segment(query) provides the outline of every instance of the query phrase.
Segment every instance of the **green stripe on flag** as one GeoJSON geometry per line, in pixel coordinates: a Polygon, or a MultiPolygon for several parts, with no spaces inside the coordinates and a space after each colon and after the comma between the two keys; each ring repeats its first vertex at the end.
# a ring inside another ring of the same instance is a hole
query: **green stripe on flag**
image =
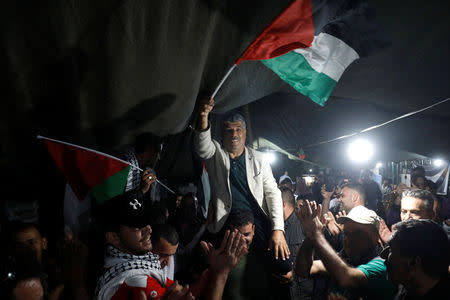
{"type": "Polygon", "coordinates": [[[111,176],[91,190],[90,193],[97,201],[100,205],[112,198],[125,192],[125,188],[127,181],[129,170],[131,166],[129,166],[111,176]]]}
{"type": "Polygon", "coordinates": [[[325,74],[315,71],[301,54],[291,51],[291,52],[275,58],[265,60],[261,60],[264,64],[272,70],[281,78],[302,94],[306,95],[319,105],[323,106],[327,100],[336,84],[334,80],[325,74]]]}

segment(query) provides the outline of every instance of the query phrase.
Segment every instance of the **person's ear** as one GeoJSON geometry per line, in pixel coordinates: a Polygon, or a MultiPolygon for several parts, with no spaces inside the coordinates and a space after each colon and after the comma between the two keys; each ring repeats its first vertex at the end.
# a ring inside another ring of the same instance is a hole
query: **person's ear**
{"type": "Polygon", "coordinates": [[[106,241],[114,246],[118,245],[120,243],[120,239],[117,233],[115,232],[106,232],[105,236],[106,240],[106,241]]]}
{"type": "Polygon", "coordinates": [[[411,257],[408,262],[408,266],[411,270],[412,269],[419,267],[421,264],[421,258],[418,256],[413,256],[415,257],[411,257]]]}
{"type": "Polygon", "coordinates": [[[47,237],[42,237],[41,242],[43,251],[44,250],[48,249],[47,248],[48,242],[46,238],[47,237]]]}

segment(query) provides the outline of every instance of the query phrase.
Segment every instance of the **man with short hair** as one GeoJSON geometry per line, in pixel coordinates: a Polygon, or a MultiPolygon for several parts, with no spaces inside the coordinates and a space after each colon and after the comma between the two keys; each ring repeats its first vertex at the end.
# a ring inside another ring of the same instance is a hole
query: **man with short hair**
{"type": "Polygon", "coordinates": [[[347,216],[340,217],[337,222],[343,224],[343,249],[338,255],[326,240],[323,234],[323,225],[320,220],[321,212],[321,205],[317,206],[315,202],[305,201],[299,208],[297,214],[302,224],[306,237],[300,248],[296,263],[296,270],[300,276],[304,277],[324,274],[328,274],[336,281],[337,285],[333,292],[338,293],[350,299],[357,299],[361,297],[365,299],[392,299],[395,294],[396,288],[386,280],[386,268],[382,259],[377,254],[379,219],[375,212],[361,205],[354,207],[347,216]],[[321,260],[313,260],[314,250],[321,260]]]}
{"type": "Polygon", "coordinates": [[[159,298],[165,293],[166,288],[173,284],[173,281],[167,278],[167,275],[161,267],[158,256],[149,251],[152,249],[151,236],[152,229],[148,223],[144,204],[140,202],[135,198],[130,197],[130,194],[122,194],[106,202],[102,209],[101,220],[104,226],[105,236],[107,244],[104,263],[104,272],[97,282],[96,295],[99,300],[125,299],[127,295],[137,295],[132,299],[137,299],[142,292],[146,297],[159,298]]]}
{"type": "Polygon", "coordinates": [[[17,221],[9,224],[8,228],[9,232],[11,245],[13,249],[11,249],[13,253],[28,254],[33,255],[36,260],[39,264],[43,264],[43,253],[47,248],[47,241],[46,237],[42,236],[36,225],[29,223],[24,223],[17,221]]]}
{"type": "Polygon", "coordinates": [[[229,300],[263,299],[269,295],[268,280],[266,272],[254,251],[251,247],[255,233],[254,217],[252,211],[241,209],[235,209],[230,214],[225,225],[228,230],[232,231],[236,230],[241,233],[244,237],[247,245],[250,249],[248,254],[244,257],[230,274],[224,290],[223,299],[229,300]]]}
{"type": "Polygon", "coordinates": [[[384,211],[384,209],[379,209],[380,205],[382,208],[382,193],[380,187],[373,179],[373,175],[372,171],[368,170],[364,170],[361,176],[361,181],[363,188],[365,192],[365,206],[370,209],[374,211],[378,211],[379,213],[384,211]]]}
{"type": "Polygon", "coordinates": [[[343,186],[341,192],[339,196],[338,201],[340,205],[340,210],[344,211],[348,214],[354,207],[359,206],[365,206],[365,191],[362,185],[358,184],[351,183],[343,186]]]}
{"type": "Polygon", "coordinates": [[[436,216],[433,209],[435,201],[435,197],[429,192],[425,190],[407,190],[403,192],[401,202],[401,220],[404,221],[408,219],[432,219],[436,216]]]}
{"type": "Polygon", "coordinates": [[[448,238],[442,228],[436,223],[430,220],[409,219],[396,225],[396,230],[388,243],[388,247],[380,254],[386,259],[385,263],[387,267],[388,277],[392,282],[402,285],[396,299],[442,299],[449,296],[450,277],[448,271],[448,267],[450,263],[450,247],[448,238]]]}
{"type": "Polygon", "coordinates": [[[262,153],[245,146],[246,136],[246,127],[244,118],[239,114],[230,115],[223,123],[222,134],[222,144],[212,139],[208,116],[214,106],[214,99],[209,99],[200,105],[198,121],[194,137],[194,145],[196,153],[204,160],[210,181],[212,206],[214,213],[213,220],[208,227],[210,232],[215,233],[221,230],[231,212],[236,209],[246,209],[253,212],[256,224],[255,243],[261,253],[269,247],[273,249],[275,258],[286,259],[289,255],[289,250],[283,233],[284,229],[282,201],[281,196],[268,161],[264,159],[262,153]]]}
{"type": "Polygon", "coordinates": [[[40,263],[36,262],[36,257],[31,257],[23,253],[16,257],[15,256],[15,261],[10,261],[6,262],[6,274],[1,274],[5,276],[0,283],[0,294],[2,299],[13,300],[44,300],[44,288],[41,282],[40,276],[41,274],[40,263]]]}
{"type": "MultiPolygon", "coordinates": [[[[291,255],[291,261],[295,262],[299,248],[304,239],[304,235],[300,220],[296,217],[295,212],[296,201],[293,193],[288,187],[280,187],[283,203],[283,212],[285,224],[285,233],[286,239],[291,255]]],[[[292,270],[287,274],[281,277],[284,279],[284,284],[281,284],[277,293],[278,299],[308,299],[311,297],[314,281],[307,279],[299,278],[295,272],[295,270],[292,270]]]]}
{"type": "Polygon", "coordinates": [[[159,260],[162,268],[167,272],[167,277],[172,280],[174,279],[175,263],[174,255],[175,255],[178,247],[179,241],[178,233],[176,231],[173,227],[167,224],[162,224],[160,225],[156,225],[152,227],[152,233],[151,237],[153,248],[151,251],[159,256],[159,260]]]}
{"type": "Polygon", "coordinates": [[[241,234],[227,232],[220,248],[215,250],[210,244],[203,243],[203,247],[207,253],[211,266],[210,277],[203,277],[194,286],[199,287],[182,287],[167,277],[167,273],[161,268],[159,257],[151,252],[152,247],[151,236],[152,230],[149,224],[145,205],[134,198],[128,192],[114,198],[105,203],[101,210],[100,220],[104,227],[105,237],[107,244],[105,255],[103,273],[98,280],[95,294],[97,299],[102,300],[131,299],[135,300],[148,299],[159,299],[164,296],[169,299],[177,299],[190,300],[194,299],[193,290],[197,291],[198,295],[202,292],[205,282],[210,281],[207,290],[209,299],[219,299],[229,273],[239,261],[246,252],[245,242],[241,234]],[[227,253],[223,252],[227,248],[227,253]]]}

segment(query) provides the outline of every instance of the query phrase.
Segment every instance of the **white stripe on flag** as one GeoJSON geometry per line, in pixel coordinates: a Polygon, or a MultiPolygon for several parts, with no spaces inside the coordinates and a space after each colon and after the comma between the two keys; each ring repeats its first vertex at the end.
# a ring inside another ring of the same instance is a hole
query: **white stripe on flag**
{"type": "Polygon", "coordinates": [[[355,60],[359,58],[359,56],[357,52],[340,39],[326,33],[320,33],[319,35],[315,36],[311,47],[307,48],[303,48],[292,50],[295,52],[303,55],[312,68],[319,73],[323,73],[325,74],[337,82],[347,67],[355,60]]]}

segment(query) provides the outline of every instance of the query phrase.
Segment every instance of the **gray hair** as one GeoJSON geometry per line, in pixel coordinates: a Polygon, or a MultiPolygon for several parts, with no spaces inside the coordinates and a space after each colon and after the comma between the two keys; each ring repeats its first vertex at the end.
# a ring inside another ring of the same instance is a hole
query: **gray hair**
{"type": "Polygon", "coordinates": [[[242,115],[238,113],[233,113],[235,114],[231,114],[227,115],[223,121],[222,125],[223,128],[227,122],[228,123],[241,122],[244,129],[246,129],[246,124],[245,119],[242,115]]]}
{"type": "Polygon", "coordinates": [[[418,189],[420,190],[405,190],[402,195],[402,198],[407,197],[416,198],[422,200],[424,203],[425,208],[429,213],[433,212],[433,207],[434,203],[436,200],[433,194],[428,191],[418,189]]]}

